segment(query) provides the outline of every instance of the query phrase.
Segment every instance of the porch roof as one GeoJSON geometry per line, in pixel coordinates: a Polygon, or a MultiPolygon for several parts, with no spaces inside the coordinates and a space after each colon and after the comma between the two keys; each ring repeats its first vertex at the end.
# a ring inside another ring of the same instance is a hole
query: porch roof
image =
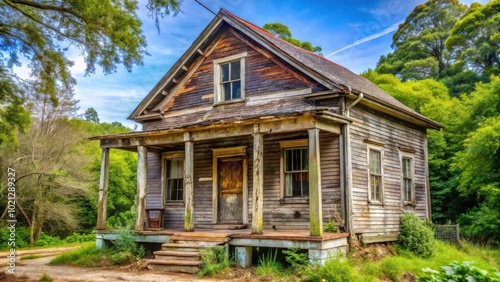
{"type": "Polygon", "coordinates": [[[196,139],[213,139],[225,136],[248,135],[255,133],[254,125],[268,124],[268,126],[260,130],[261,133],[280,132],[274,130],[273,127],[278,127],[284,131],[292,131],[300,129],[306,129],[318,126],[323,129],[329,131],[327,127],[332,124],[336,125],[349,123],[353,120],[334,112],[331,108],[322,108],[314,106],[308,103],[298,103],[293,99],[289,98],[285,100],[275,100],[267,103],[265,107],[260,104],[248,106],[243,103],[229,104],[225,109],[217,110],[206,110],[198,112],[196,114],[172,116],[168,117],[167,126],[161,122],[161,129],[89,137],[89,140],[101,140],[101,145],[107,140],[112,141],[129,140],[126,142],[110,143],[108,147],[135,147],[143,143],[138,139],[157,137],[169,135],[176,136],[169,139],[167,143],[173,143],[175,139],[182,143],[184,133],[194,131],[198,132],[209,130],[210,138],[193,138],[196,139]],[[281,127],[279,123],[287,121],[295,126],[286,129],[281,127]],[[289,107],[288,103],[296,105],[295,107],[289,107]],[[215,131],[218,129],[222,129],[222,131],[215,131]]]}

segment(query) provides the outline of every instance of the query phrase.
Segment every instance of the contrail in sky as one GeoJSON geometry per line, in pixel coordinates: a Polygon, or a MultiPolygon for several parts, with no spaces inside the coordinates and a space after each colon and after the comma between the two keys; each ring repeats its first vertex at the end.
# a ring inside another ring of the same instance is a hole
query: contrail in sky
{"type": "Polygon", "coordinates": [[[385,35],[398,29],[399,25],[405,21],[403,20],[400,21],[379,32],[360,39],[340,49],[333,52],[326,56],[326,58],[343,51],[356,46],[375,39],[385,35]]]}

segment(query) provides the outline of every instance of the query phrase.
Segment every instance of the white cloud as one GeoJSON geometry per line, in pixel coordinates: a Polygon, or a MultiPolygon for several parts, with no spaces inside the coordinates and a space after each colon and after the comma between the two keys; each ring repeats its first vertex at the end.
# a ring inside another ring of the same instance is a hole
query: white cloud
{"type": "Polygon", "coordinates": [[[367,36],[356,41],[325,56],[327,58],[332,56],[338,53],[346,50],[359,45],[373,40],[390,33],[398,29],[398,26],[404,21],[400,21],[396,23],[395,23],[387,28],[377,33],[367,36]]]}

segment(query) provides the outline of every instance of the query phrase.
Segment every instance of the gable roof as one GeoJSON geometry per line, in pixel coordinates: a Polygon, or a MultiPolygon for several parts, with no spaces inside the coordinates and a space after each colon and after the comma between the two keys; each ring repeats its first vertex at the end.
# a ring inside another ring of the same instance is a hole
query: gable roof
{"type": "Polygon", "coordinates": [[[444,126],[416,112],[399,101],[367,79],[350,71],[346,68],[316,54],[291,44],[281,39],[251,23],[238,17],[226,10],[221,10],[184,54],[138,106],[128,119],[137,119],[147,108],[155,105],[165,98],[162,92],[182,71],[183,67],[193,62],[200,56],[204,55],[202,50],[207,50],[211,43],[220,33],[222,26],[226,24],[251,38],[268,50],[328,88],[341,93],[362,93],[366,100],[373,102],[380,108],[386,108],[408,116],[409,120],[430,128],[438,129],[444,126]]]}

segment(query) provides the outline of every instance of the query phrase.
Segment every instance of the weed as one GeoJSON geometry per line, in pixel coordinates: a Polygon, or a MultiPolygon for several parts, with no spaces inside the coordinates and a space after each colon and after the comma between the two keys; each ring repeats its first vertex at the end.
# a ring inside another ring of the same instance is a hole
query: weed
{"type": "Polygon", "coordinates": [[[324,232],[331,233],[337,233],[339,230],[335,222],[333,221],[328,221],[324,226],[324,232]]]}
{"type": "Polygon", "coordinates": [[[141,246],[140,246],[135,242],[136,237],[134,233],[128,229],[122,229],[118,234],[118,236],[113,242],[114,249],[119,253],[123,252],[124,253],[130,253],[137,259],[141,259],[145,253],[145,249],[141,246]]]}
{"type": "Polygon", "coordinates": [[[400,281],[400,277],[404,272],[406,267],[405,262],[404,260],[401,260],[396,257],[388,257],[382,261],[381,266],[381,270],[384,275],[392,281],[400,281]]]}
{"type": "Polygon", "coordinates": [[[277,260],[278,249],[274,249],[274,251],[272,250],[264,254],[260,257],[259,258],[258,266],[256,269],[256,274],[260,276],[268,276],[275,277],[276,275],[280,275],[284,268],[281,263],[277,260]]]}
{"type": "Polygon", "coordinates": [[[198,276],[202,277],[215,275],[224,273],[232,266],[232,262],[229,256],[228,245],[223,246],[218,246],[211,248],[207,248],[200,250],[201,260],[202,260],[202,264],[198,273],[198,276]]]}
{"type": "Polygon", "coordinates": [[[40,278],[39,281],[44,281],[48,282],[53,281],[53,279],[50,275],[45,272],[44,272],[40,278]]]}

